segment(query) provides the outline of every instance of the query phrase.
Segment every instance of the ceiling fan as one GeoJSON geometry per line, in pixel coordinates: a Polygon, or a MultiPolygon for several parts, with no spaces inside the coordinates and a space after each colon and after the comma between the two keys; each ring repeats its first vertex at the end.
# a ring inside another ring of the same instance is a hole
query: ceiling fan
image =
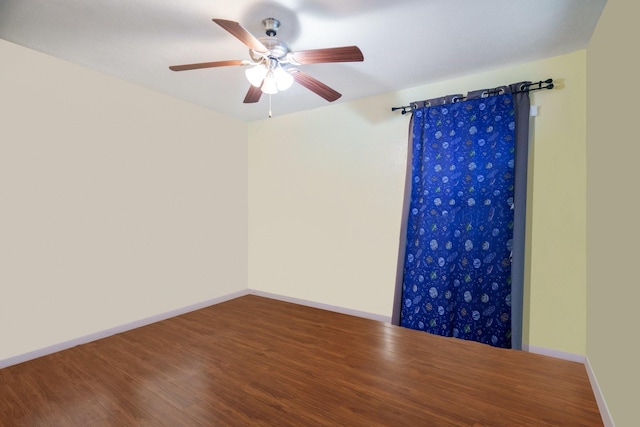
{"type": "Polygon", "coordinates": [[[315,78],[297,68],[301,65],[322,63],[345,62],[356,62],[364,60],[363,54],[357,46],[349,46],[297,51],[292,51],[287,43],[275,37],[281,24],[276,18],[266,18],[262,22],[267,37],[256,38],[237,22],[221,19],[213,19],[214,22],[242,42],[249,48],[250,60],[229,60],[169,66],[172,71],[181,71],[205,68],[232,66],[250,66],[245,73],[251,85],[244,99],[243,103],[254,103],[259,101],[262,93],[274,94],[287,89],[292,85],[294,81],[330,102],[340,99],[341,94],[315,78]]]}

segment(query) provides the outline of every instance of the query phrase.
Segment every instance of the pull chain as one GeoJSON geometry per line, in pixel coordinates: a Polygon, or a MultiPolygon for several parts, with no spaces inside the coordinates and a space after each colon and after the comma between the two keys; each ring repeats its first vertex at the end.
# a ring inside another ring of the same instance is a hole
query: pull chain
{"type": "Polygon", "coordinates": [[[269,110],[268,117],[271,118],[272,118],[272,114],[271,101],[271,94],[269,94],[269,110]]]}

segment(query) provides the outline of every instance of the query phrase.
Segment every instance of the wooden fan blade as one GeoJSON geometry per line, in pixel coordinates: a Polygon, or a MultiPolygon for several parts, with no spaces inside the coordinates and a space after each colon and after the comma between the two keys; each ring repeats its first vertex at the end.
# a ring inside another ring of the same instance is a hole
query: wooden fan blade
{"type": "Polygon", "coordinates": [[[294,77],[296,82],[310,90],[330,102],[332,102],[340,98],[342,95],[333,89],[309,75],[301,71],[295,71],[290,74],[294,77]]]}
{"type": "Polygon", "coordinates": [[[320,49],[300,51],[292,53],[294,61],[300,64],[328,63],[337,62],[360,62],[364,60],[361,50],[356,46],[347,46],[341,47],[320,49]]]}
{"type": "Polygon", "coordinates": [[[233,21],[226,20],[220,19],[213,19],[213,21],[231,34],[238,39],[248,47],[253,50],[257,52],[264,53],[268,53],[269,51],[260,41],[237,22],[233,21]]]}
{"type": "Polygon", "coordinates": [[[246,60],[227,60],[225,61],[220,61],[199,63],[189,64],[170,66],[169,68],[174,71],[180,71],[197,69],[206,68],[218,67],[231,66],[236,66],[247,65],[251,63],[246,60]]]}
{"type": "Polygon", "coordinates": [[[247,93],[243,102],[246,103],[255,103],[259,101],[262,93],[261,88],[251,85],[247,93]]]}

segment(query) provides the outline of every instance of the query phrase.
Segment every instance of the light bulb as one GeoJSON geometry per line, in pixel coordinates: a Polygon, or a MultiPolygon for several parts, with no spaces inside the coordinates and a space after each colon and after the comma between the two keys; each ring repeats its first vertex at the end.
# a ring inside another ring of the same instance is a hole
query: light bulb
{"type": "Polygon", "coordinates": [[[293,84],[294,80],[293,76],[281,67],[279,65],[274,71],[274,75],[276,82],[278,90],[283,91],[289,88],[293,84]]]}
{"type": "Polygon", "coordinates": [[[261,89],[263,93],[270,94],[276,94],[278,93],[278,89],[277,85],[276,80],[272,72],[269,72],[264,79],[261,89]]]}
{"type": "Polygon", "coordinates": [[[264,65],[260,64],[253,67],[246,69],[245,74],[249,82],[255,87],[260,87],[267,73],[267,69],[264,65]]]}

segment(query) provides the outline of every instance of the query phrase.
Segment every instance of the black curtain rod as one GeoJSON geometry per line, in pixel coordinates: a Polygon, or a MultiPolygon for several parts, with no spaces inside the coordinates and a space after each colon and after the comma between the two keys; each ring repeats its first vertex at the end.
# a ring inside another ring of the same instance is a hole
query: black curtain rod
{"type": "MultiPolygon", "coordinates": [[[[543,81],[539,81],[535,83],[530,83],[526,84],[524,89],[512,93],[518,93],[529,92],[537,90],[546,89],[554,89],[553,79],[548,79],[543,81]]],[[[414,108],[412,104],[407,106],[395,107],[390,108],[392,112],[394,111],[401,110],[401,114],[405,114],[413,112],[414,108]]],[[[487,90],[486,95],[488,96],[497,94],[501,92],[500,87],[495,89],[487,90]]],[[[460,97],[457,99],[461,101],[466,99],[466,97],[460,97]]]]}

